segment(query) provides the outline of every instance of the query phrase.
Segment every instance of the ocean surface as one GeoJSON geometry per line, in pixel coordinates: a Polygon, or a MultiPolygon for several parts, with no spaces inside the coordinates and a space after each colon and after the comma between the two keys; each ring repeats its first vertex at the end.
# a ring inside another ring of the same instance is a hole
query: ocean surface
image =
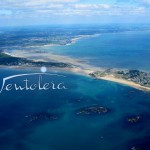
{"type": "MultiPolygon", "coordinates": [[[[18,90],[4,91],[0,94],[0,149],[5,150],[91,150],[150,150],[150,93],[148,92],[140,91],[130,87],[112,82],[92,79],[92,78],[70,73],[53,71],[49,69],[46,73],[59,74],[66,77],[50,76],[43,75],[43,82],[53,82],[55,83],[64,82],[67,88],[66,90],[46,90],[22,91],[18,90]],[[109,110],[108,113],[97,115],[77,115],[76,113],[79,109],[96,105],[105,107],[109,110]],[[128,123],[126,119],[133,116],[140,116],[140,121],[137,123],[128,123]]],[[[0,36],[5,35],[1,41],[1,49],[6,51],[19,50],[39,50],[61,55],[69,56],[75,58],[79,58],[92,65],[107,68],[116,68],[137,69],[150,71],[150,32],[147,26],[142,28],[136,26],[120,27],[116,26],[104,26],[103,30],[92,28],[88,27],[65,29],[62,31],[62,27],[56,30],[56,28],[36,29],[36,31],[27,28],[23,29],[1,29],[0,36]],[[46,29],[49,39],[51,39],[49,35],[56,35],[61,29],[63,36],[57,35],[56,44],[60,40],[66,39],[67,35],[71,38],[75,38],[82,34],[88,35],[99,34],[98,36],[82,38],[74,43],[66,46],[64,43],[60,46],[45,46],[48,42],[41,43],[41,34],[43,38],[46,29]],[[36,46],[35,37],[40,39],[38,47],[29,47],[36,46]],[[26,45],[21,44],[26,43],[26,45]]],[[[23,69],[0,68],[0,87],[5,77],[18,74],[39,73],[41,69],[33,70],[31,68],[23,69]]],[[[10,82],[22,85],[27,77],[11,79],[10,82]]],[[[31,83],[37,83],[39,76],[28,77],[28,79],[31,83]]]]}
{"type": "Polygon", "coordinates": [[[127,32],[113,33],[101,33],[100,35],[93,37],[85,38],[81,39],[77,42],[68,46],[45,47],[44,50],[58,54],[63,55],[68,55],[72,57],[79,58],[85,60],[85,62],[95,66],[107,68],[118,68],[133,69],[137,69],[150,71],[150,41],[149,43],[150,37],[150,31],[125,31],[127,32]]]}

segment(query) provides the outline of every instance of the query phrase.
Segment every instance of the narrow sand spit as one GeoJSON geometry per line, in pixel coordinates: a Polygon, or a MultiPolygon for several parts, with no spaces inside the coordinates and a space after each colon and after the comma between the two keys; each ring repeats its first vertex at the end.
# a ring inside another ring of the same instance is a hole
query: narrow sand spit
{"type": "MultiPolygon", "coordinates": [[[[84,60],[75,59],[68,56],[63,56],[49,53],[41,52],[29,51],[21,51],[15,50],[17,51],[12,51],[11,53],[7,53],[7,54],[12,56],[25,58],[30,59],[36,61],[51,62],[49,61],[60,62],[65,63],[73,65],[73,67],[71,68],[63,68],[64,71],[67,71],[88,76],[89,76],[89,74],[94,72],[97,71],[102,71],[106,70],[104,68],[96,67],[93,66],[86,63],[85,62],[84,60]]],[[[114,77],[113,75],[108,75],[104,77],[97,77],[97,79],[105,80],[114,82],[119,83],[133,87],[140,90],[146,91],[150,91],[150,88],[148,87],[142,86],[131,81],[126,80],[114,77]]],[[[20,66],[19,68],[21,68],[20,66]]],[[[62,70],[61,68],[60,70],[62,70]]],[[[58,68],[57,69],[58,71],[58,68]]]]}

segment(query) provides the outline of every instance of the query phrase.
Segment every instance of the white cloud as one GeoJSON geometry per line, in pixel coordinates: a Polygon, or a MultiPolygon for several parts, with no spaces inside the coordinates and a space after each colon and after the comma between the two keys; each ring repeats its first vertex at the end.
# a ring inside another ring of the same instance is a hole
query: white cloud
{"type": "Polygon", "coordinates": [[[7,5],[14,6],[35,6],[48,4],[55,3],[71,3],[78,2],[78,0],[3,0],[5,1],[0,1],[0,7],[5,6],[9,6],[7,5]]]}
{"type": "Polygon", "coordinates": [[[146,4],[150,4],[150,0],[142,0],[140,1],[146,4]]]}
{"type": "MultiPolygon", "coordinates": [[[[75,3],[80,0],[21,0],[5,0],[4,2],[0,1],[0,8],[2,8],[2,10],[8,10],[6,11],[1,11],[0,14],[1,16],[5,14],[6,15],[14,15],[14,17],[22,17],[20,16],[26,17],[37,16],[50,17],[53,15],[61,16],[64,15],[64,16],[69,15],[76,16],[80,15],[85,16],[106,15],[115,15],[113,16],[120,15],[126,15],[143,14],[147,11],[145,7],[137,6],[118,5],[106,4],[89,4],[75,3]],[[6,4],[7,2],[7,6],[6,4]],[[9,6],[8,4],[9,2],[9,6]]],[[[146,1],[150,1],[150,0],[144,0],[146,1]]]]}
{"type": "Polygon", "coordinates": [[[48,9],[44,9],[37,11],[44,14],[45,14],[61,16],[63,15],[66,16],[74,15],[87,16],[104,15],[113,15],[115,16],[127,14],[130,15],[140,14],[145,13],[145,11],[144,7],[131,7],[115,6],[110,6],[110,7],[106,9],[105,7],[95,7],[95,5],[87,5],[83,4],[85,5],[72,5],[68,7],[64,7],[66,6],[60,8],[56,10],[48,9]]]}
{"type": "Polygon", "coordinates": [[[77,9],[97,9],[102,8],[103,9],[107,9],[111,8],[111,5],[105,4],[76,4],[73,6],[77,9]]]}

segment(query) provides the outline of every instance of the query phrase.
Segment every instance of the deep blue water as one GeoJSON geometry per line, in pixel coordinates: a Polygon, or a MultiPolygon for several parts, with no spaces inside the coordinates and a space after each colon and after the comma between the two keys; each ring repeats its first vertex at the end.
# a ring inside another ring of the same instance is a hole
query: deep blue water
{"type": "MultiPolygon", "coordinates": [[[[112,150],[116,149],[127,150],[135,146],[140,146],[143,150],[149,150],[145,147],[150,145],[143,143],[149,140],[149,133],[150,129],[149,125],[150,121],[149,120],[150,114],[149,110],[150,102],[150,93],[146,93],[129,87],[106,81],[96,80],[86,77],[65,73],[60,73],[66,76],[66,78],[51,77],[43,76],[45,82],[52,81],[63,80],[68,88],[67,90],[45,91],[8,91],[4,91],[0,95],[0,111],[1,109],[0,118],[0,148],[4,150],[20,150],[18,149],[27,150],[63,150],[70,149],[74,150],[78,149],[80,150],[84,149],[89,150],[93,149],[98,150],[100,149],[105,150],[112,150]],[[99,116],[78,116],[75,112],[80,108],[87,106],[91,106],[97,104],[109,108],[111,111],[106,114],[103,114],[99,116]],[[57,120],[48,120],[42,119],[29,123],[29,119],[24,116],[41,113],[45,113],[48,112],[59,116],[57,120]],[[142,119],[138,124],[128,124],[126,121],[127,117],[136,115],[140,115],[142,119]],[[136,140],[140,140],[140,143],[136,140]]],[[[24,70],[24,71],[5,69],[0,69],[1,78],[11,75],[26,73],[30,73],[31,71],[24,70]]],[[[36,82],[37,78],[29,78],[32,82],[36,82]]],[[[17,83],[20,83],[24,79],[17,78],[17,83]]]]}
{"type": "MultiPolygon", "coordinates": [[[[58,83],[63,80],[68,89],[66,90],[53,90],[41,91],[37,90],[33,91],[3,91],[0,95],[0,149],[5,150],[87,150],[130,150],[134,147],[139,147],[143,150],[150,150],[150,119],[150,93],[137,90],[133,88],[123,85],[107,81],[99,80],[95,80],[91,78],[64,72],[58,72],[66,78],[54,76],[43,76],[43,82],[47,82],[52,81],[58,83]],[[84,116],[76,115],[77,110],[84,107],[92,106],[94,105],[99,105],[108,108],[108,113],[100,115],[84,116]],[[129,116],[140,116],[141,118],[137,124],[131,124],[126,121],[129,116]],[[56,120],[49,120],[44,117],[48,114],[51,114],[58,117],[56,120]],[[32,123],[30,116],[34,116],[32,123]],[[39,119],[35,119],[38,114],[39,119]]],[[[113,33],[103,33],[97,37],[82,39],[75,43],[69,46],[47,47],[37,48],[62,55],[68,55],[72,57],[88,60],[90,64],[102,67],[113,68],[128,68],[146,70],[150,71],[150,45],[149,41],[150,35],[150,31],[129,31],[131,32],[113,33]]],[[[2,83],[2,79],[8,76],[18,74],[40,72],[32,70],[28,68],[23,70],[13,69],[4,69],[0,68],[0,87],[2,83]]],[[[27,79],[22,77],[11,80],[10,81],[14,83],[23,84],[22,80],[27,79]]],[[[28,77],[32,84],[37,82],[37,76],[28,77]]],[[[19,49],[23,48],[20,41],[19,49]]],[[[56,73],[49,70],[48,73],[56,73]]],[[[26,30],[24,34],[28,35],[26,30]]],[[[17,33],[21,33],[20,29],[17,33]]],[[[35,31],[32,35],[36,35],[35,31]]],[[[11,46],[9,50],[13,50],[11,46]]]]}

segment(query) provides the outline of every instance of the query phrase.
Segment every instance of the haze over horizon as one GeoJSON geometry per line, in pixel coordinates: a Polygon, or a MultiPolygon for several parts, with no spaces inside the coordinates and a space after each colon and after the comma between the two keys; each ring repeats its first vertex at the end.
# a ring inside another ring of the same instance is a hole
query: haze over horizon
{"type": "Polygon", "coordinates": [[[0,26],[4,26],[25,25],[39,25],[62,24],[90,24],[111,23],[150,23],[150,16],[149,18],[150,10],[150,0],[4,0],[0,1],[0,26]]]}

